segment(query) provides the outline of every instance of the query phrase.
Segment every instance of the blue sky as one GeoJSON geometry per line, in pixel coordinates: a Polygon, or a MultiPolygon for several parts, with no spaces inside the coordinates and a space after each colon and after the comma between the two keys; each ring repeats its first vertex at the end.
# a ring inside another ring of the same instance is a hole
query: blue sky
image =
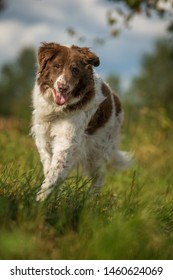
{"type": "Polygon", "coordinates": [[[128,87],[131,78],[139,72],[141,58],[144,53],[151,53],[154,48],[154,41],[163,37],[166,33],[166,22],[157,18],[149,19],[143,16],[135,16],[131,23],[131,28],[127,30],[123,30],[121,34],[115,39],[108,39],[103,46],[96,46],[93,42],[93,38],[98,37],[107,38],[110,30],[106,22],[106,12],[115,5],[105,0],[29,0],[8,0],[6,9],[0,13],[0,65],[14,58],[23,47],[32,46],[37,49],[40,42],[47,41],[52,41],[64,44],[79,44],[77,40],[71,37],[67,34],[66,29],[70,27],[74,28],[82,35],[86,36],[86,41],[80,44],[82,46],[89,46],[100,58],[101,64],[97,70],[103,77],[113,73],[120,75],[124,87],[128,87]]]}

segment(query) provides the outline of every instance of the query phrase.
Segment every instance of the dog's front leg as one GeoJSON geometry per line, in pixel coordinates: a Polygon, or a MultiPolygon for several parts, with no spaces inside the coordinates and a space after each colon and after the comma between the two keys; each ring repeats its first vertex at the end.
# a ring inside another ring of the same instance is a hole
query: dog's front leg
{"type": "MultiPolygon", "coordinates": [[[[55,149],[50,168],[46,175],[45,179],[41,187],[41,189],[37,194],[36,201],[41,201],[45,200],[52,191],[56,184],[57,184],[63,181],[67,176],[70,170],[73,166],[74,161],[74,157],[75,147],[73,146],[71,147],[67,147],[65,148],[67,149],[55,151],[57,150],[55,149]]],[[[60,147],[60,145],[57,146],[60,147]]]]}
{"type": "Polygon", "coordinates": [[[35,142],[38,150],[43,167],[44,175],[46,176],[50,168],[52,158],[52,154],[50,142],[51,141],[49,133],[49,126],[44,124],[37,124],[33,125],[31,132],[34,138],[35,138],[35,142]]]}

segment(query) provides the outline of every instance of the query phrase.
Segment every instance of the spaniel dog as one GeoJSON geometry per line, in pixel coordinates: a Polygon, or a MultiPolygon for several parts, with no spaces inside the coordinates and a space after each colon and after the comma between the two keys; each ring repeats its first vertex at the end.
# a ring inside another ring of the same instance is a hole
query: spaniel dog
{"type": "Polygon", "coordinates": [[[43,201],[48,196],[56,185],[67,177],[70,171],[76,164],[80,164],[90,176],[96,174],[93,184],[93,188],[100,188],[106,164],[110,164],[114,166],[116,170],[120,170],[128,166],[130,162],[130,157],[128,153],[119,150],[119,139],[120,129],[123,118],[123,110],[119,98],[94,70],[100,63],[98,56],[85,47],[80,47],[73,45],[69,47],[54,43],[43,43],[38,50],[38,69],[33,94],[32,134],[34,136],[43,167],[45,178],[37,195],[37,201],[43,201]]]}

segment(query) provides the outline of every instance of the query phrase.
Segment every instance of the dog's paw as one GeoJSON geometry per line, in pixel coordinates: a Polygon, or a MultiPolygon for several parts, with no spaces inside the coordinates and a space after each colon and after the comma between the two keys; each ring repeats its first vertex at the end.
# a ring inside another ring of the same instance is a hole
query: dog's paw
{"type": "Polygon", "coordinates": [[[36,200],[37,202],[41,202],[44,201],[47,197],[49,193],[45,190],[40,190],[37,194],[36,196],[36,200]]]}

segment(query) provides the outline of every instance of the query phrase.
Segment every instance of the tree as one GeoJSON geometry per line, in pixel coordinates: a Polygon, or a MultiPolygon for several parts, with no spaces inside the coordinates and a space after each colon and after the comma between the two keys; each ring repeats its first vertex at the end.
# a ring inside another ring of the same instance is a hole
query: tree
{"type": "MultiPolygon", "coordinates": [[[[132,19],[136,14],[141,15],[145,14],[147,17],[151,17],[157,14],[157,16],[163,18],[167,17],[169,23],[167,27],[167,30],[172,33],[173,31],[173,0],[141,0],[143,1],[137,0],[104,0],[110,2],[114,2],[115,6],[108,10],[106,14],[106,19],[107,23],[110,28],[110,32],[109,37],[117,37],[121,32],[125,28],[129,27],[130,23],[132,19]]],[[[71,26],[67,30],[68,35],[75,37],[79,41],[83,42],[87,38],[82,34],[78,33],[76,29],[71,26]]],[[[98,45],[102,45],[106,42],[105,37],[99,37],[101,36],[93,38],[93,43],[98,45]]]]}
{"type": "Polygon", "coordinates": [[[107,20],[108,24],[112,27],[112,36],[113,36],[119,33],[119,29],[117,27],[120,18],[123,25],[124,26],[128,26],[130,21],[136,13],[137,14],[144,14],[149,17],[150,17],[154,14],[156,14],[160,17],[165,17],[165,16],[169,17],[169,22],[168,29],[169,31],[173,31],[173,21],[172,17],[173,9],[173,1],[171,0],[141,0],[143,1],[137,0],[107,0],[107,1],[116,3],[115,4],[115,8],[110,10],[107,15],[107,20]]]}
{"type": "Polygon", "coordinates": [[[144,56],[142,62],[142,67],[140,75],[133,80],[131,89],[129,95],[132,100],[134,96],[136,101],[139,106],[146,106],[150,108],[154,108],[156,110],[160,107],[166,109],[168,115],[173,118],[172,114],[173,108],[173,75],[172,77],[173,71],[173,48],[171,42],[166,40],[157,42],[154,54],[146,55],[144,56]]]}
{"type": "Polygon", "coordinates": [[[11,115],[15,115],[24,118],[29,118],[30,114],[30,96],[33,84],[35,73],[35,67],[36,63],[34,50],[31,48],[27,48],[22,50],[18,57],[14,62],[5,64],[1,69],[0,80],[0,114],[8,116],[11,115]]]}

